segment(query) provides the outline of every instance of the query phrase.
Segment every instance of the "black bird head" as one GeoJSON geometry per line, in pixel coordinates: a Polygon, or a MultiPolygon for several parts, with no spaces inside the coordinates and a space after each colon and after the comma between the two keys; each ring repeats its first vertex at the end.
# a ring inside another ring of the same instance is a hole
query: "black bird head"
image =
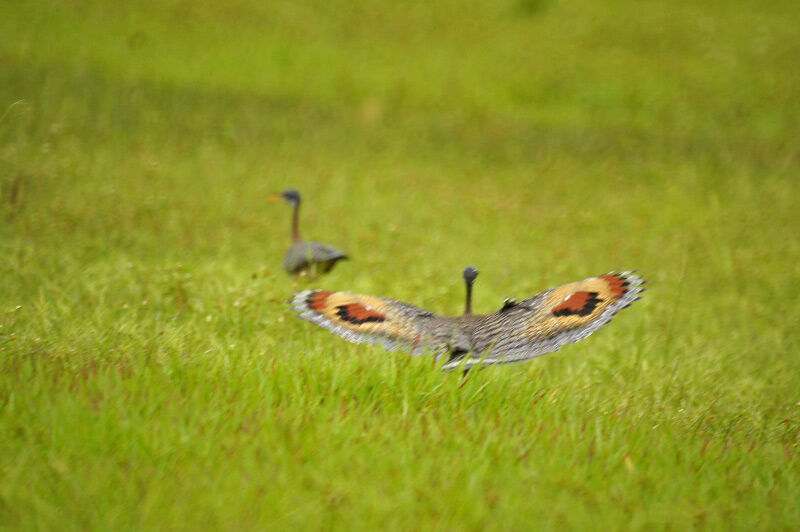
{"type": "Polygon", "coordinates": [[[472,266],[467,266],[463,273],[463,277],[468,284],[472,284],[477,277],[479,272],[477,268],[472,266]]]}
{"type": "Polygon", "coordinates": [[[288,203],[295,207],[299,205],[301,201],[300,193],[295,189],[287,189],[279,193],[274,193],[269,195],[269,200],[274,201],[282,199],[288,203]]]}

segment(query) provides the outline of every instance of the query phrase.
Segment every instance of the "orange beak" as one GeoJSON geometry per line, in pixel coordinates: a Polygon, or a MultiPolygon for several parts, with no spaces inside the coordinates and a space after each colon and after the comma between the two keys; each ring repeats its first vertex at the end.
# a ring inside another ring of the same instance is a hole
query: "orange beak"
{"type": "Polygon", "coordinates": [[[283,195],[280,193],[271,193],[267,196],[268,201],[278,201],[283,199],[283,195]]]}

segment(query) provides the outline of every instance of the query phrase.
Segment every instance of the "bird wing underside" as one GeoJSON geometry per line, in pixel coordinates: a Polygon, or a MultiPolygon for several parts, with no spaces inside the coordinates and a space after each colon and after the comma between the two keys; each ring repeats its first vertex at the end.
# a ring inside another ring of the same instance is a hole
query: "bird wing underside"
{"type": "Polygon", "coordinates": [[[610,321],[616,313],[625,308],[638,299],[645,281],[631,272],[613,273],[587,279],[548,290],[515,304],[509,305],[494,313],[482,317],[472,332],[472,352],[468,358],[460,363],[468,367],[477,363],[487,364],[521,362],[560,349],[563,345],[584,339],[610,321]]]}
{"type": "Polygon", "coordinates": [[[454,320],[436,315],[408,304],[386,298],[342,292],[330,292],[319,290],[305,290],[296,294],[290,302],[294,310],[299,312],[299,317],[312,322],[352,342],[359,343],[373,343],[381,345],[388,350],[401,349],[409,351],[413,354],[431,353],[447,349],[450,334],[442,333],[456,326],[454,320]]]}

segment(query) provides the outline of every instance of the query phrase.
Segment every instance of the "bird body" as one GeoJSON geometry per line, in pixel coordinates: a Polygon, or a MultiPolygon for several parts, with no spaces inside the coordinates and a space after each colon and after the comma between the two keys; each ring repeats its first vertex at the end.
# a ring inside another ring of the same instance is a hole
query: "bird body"
{"type": "Polygon", "coordinates": [[[305,275],[313,277],[322,273],[328,273],[333,267],[338,260],[346,259],[347,255],[331,246],[317,242],[309,241],[299,241],[292,244],[284,257],[283,266],[287,273],[299,275],[305,275]]]}
{"type": "Polygon", "coordinates": [[[294,189],[287,189],[280,193],[271,194],[269,199],[274,200],[282,199],[293,206],[291,231],[292,243],[284,258],[283,265],[285,271],[291,275],[309,276],[314,277],[322,273],[327,273],[333,268],[337,261],[349,258],[346,254],[329,245],[311,241],[305,241],[300,237],[299,226],[299,212],[301,197],[298,191],[294,189]]]}
{"type": "MultiPolygon", "coordinates": [[[[440,316],[409,304],[386,298],[342,292],[307,290],[297,293],[290,303],[299,316],[355,343],[377,343],[389,350],[403,349],[415,354],[450,355],[443,369],[520,362],[560,349],[563,345],[584,339],[611,320],[615,314],[638,299],[645,281],[630,271],[597,276],[544,291],[530,298],[517,302],[508,300],[500,310],[488,315],[472,315],[468,298],[466,314],[456,317],[440,316]]],[[[465,272],[468,291],[474,278],[468,280],[465,272]]]]}

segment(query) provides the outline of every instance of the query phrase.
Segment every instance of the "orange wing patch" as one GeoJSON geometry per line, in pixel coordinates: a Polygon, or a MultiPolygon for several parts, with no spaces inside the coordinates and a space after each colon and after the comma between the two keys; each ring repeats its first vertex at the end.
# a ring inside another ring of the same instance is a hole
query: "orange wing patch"
{"type": "Polygon", "coordinates": [[[296,294],[291,303],[300,316],[353,342],[367,342],[382,343],[388,350],[406,345],[414,351],[431,348],[431,320],[434,315],[407,304],[373,296],[343,292],[332,292],[317,290],[306,290],[296,294]]]}
{"type": "Polygon", "coordinates": [[[373,331],[377,328],[392,332],[399,326],[386,303],[379,298],[371,296],[352,294],[342,292],[312,291],[306,296],[305,303],[310,310],[338,325],[359,332],[373,331]]]}
{"type": "Polygon", "coordinates": [[[357,325],[359,325],[370,322],[382,322],[387,320],[386,315],[376,311],[359,303],[352,303],[336,306],[337,310],[336,315],[342,320],[357,325]]]}
{"type": "Polygon", "coordinates": [[[318,291],[313,293],[307,302],[309,307],[317,311],[320,311],[325,308],[326,301],[329,295],[330,296],[332,292],[322,291],[318,291]]]}
{"type": "Polygon", "coordinates": [[[558,287],[551,290],[546,297],[546,302],[542,311],[529,327],[529,336],[547,336],[562,331],[584,327],[599,317],[605,310],[629,293],[629,283],[624,275],[616,274],[609,274],[583,280],[558,287]]]}
{"type": "Polygon", "coordinates": [[[608,275],[600,276],[601,279],[605,280],[608,284],[608,289],[615,295],[617,299],[621,298],[625,293],[629,285],[628,281],[623,278],[617,274],[608,275]]]}
{"type": "Polygon", "coordinates": [[[551,311],[554,316],[569,316],[573,315],[582,316],[589,316],[603,299],[598,297],[598,292],[579,291],[574,293],[551,311]]]}

